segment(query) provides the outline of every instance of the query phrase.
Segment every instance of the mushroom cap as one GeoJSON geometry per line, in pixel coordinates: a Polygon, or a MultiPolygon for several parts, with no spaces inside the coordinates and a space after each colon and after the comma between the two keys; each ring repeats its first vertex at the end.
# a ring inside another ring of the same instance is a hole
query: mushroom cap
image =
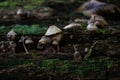
{"type": "Polygon", "coordinates": [[[12,40],[14,40],[17,34],[13,31],[15,30],[10,30],[7,34],[7,38],[10,38],[10,36],[12,40]]]}
{"type": "Polygon", "coordinates": [[[15,36],[17,34],[13,31],[15,30],[11,30],[6,34],[9,35],[15,36]]]}
{"type": "Polygon", "coordinates": [[[87,30],[90,31],[96,31],[98,29],[97,26],[92,23],[90,23],[89,25],[88,23],[87,30]]]}
{"type": "Polygon", "coordinates": [[[81,28],[82,27],[81,24],[77,23],[70,23],[70,24],[64,27],[63,29],[68,29],[81,28]]]}
{"type": "Polygon", "coordinates": [[[42,36],[42,37],[38,42],[38,43],[45,44],[49,44],[51,42],[51,38],[50,37],[42,36]]]}
{"type": "Polygon", "coordinates": [[[25,40],[25,44],[32,44],[33,42],[33,41],[30,37],[25,40]]]}
{"type": "Polygon", "coordinates": [[[53,26],[50,26],[45,34],[47,36],[55,35],[55,34],[63,32],[62,31],[62,30],[56,26],[55,25],[51,25],[53,26]]]}
{"type": "Polygon", "coordinates": [[[98,26],[104,27],[104,26],[108,25],[108,24],[102,16],[96,14],[92,14],[91,17],[91,18],[88,22],[88,24],[93,23],[98,26]]]}

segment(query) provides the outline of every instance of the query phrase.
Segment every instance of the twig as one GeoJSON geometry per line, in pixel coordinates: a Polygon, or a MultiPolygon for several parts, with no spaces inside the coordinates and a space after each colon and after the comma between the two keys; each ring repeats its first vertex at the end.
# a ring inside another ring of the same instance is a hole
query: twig
{"type": "Polygon", "coordinates": [[[84,59],[87,59],[91,54],[95,45],[96,45],[98,41],[95,41],[91,47],[90,48],[88,52],[85,56],[84,59]]]}

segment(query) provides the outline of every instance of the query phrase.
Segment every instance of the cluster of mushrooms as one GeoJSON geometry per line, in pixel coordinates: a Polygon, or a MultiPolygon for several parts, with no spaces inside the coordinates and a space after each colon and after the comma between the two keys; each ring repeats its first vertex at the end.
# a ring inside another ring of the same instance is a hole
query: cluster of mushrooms
{"type": "MultiPolygon", "coordinates": [[[[81,22],[77,21],[76,21],[72,23],[71,23],[68,25],[64,27],[62,28],[64,29],[61,29],[55,25],[51,25],[46,32],[41,38],[38,42],[38,43],[37,47],[40,48],[44,46],[50,47],[53,51],[53,53],[59,52],[60,50],[60,45],[59,47],[60,42],[62,39],[64,35],[62,34],[64,33],[63,30],[67,30],[69,29],[74,30],[72,31],[78,30],[82,28],[81,22]]],[[[81,7],[80,6],[80,10],[82,10],[82,13],[92,18],[89,19],[91,20],[88,20],[86,24],[87,24],[86,29],[87,30],[91,32],[93,31],[97,31],[99,29],[97,28],[102,28],[102,29],[106,28],[106,27],[108,24],[104,18],[100,15],[96,12],[98,11],[94,12],[95,5],[96,6],[98,6],[98,9],[101,9],[100,5],[101,7],[101,5],[106,6],[106,4],[98,1],[96,0],[90,0],[90,1],[86,3],[81,7]],[[89,9],[85,9],[83,8],[87,8],[87,6],[89,6],[93,3],[94,5],[89,9]]],[[[0,51],[1,49],[3,53],[4,52],[7,50],[5,46],[7,43],[8,47],[7,47],[10,51],[11,49],[13,53],[15,53],[15,49],[16,45],[14,41],[15,39],[16,34],[12,29],[9,33],[8,31],[7,37],[7,41],[3,42],[5,41],[1,41],[0,44],[0,51]]],[[[26,48],[26,44],[27,45],[33,44],[33,41],[31,37],[27,36],[21,36],[20,40],[19,41],[20,43],[21,41],[26,52],[27,55],[29,52],[30,51],[26,48]]],[[[77,63],[81,63],[82,59],[81,55],[78,48],[78,45],[73,45],[74,52],[74,56],[75,60],[77,63]]],[[[20,10],[16,13],[19,15],[21,15],[21,10],[20,10]]],[[[86,52],[89,50],[85,48],[85,52],[86,52]]]]}
{"type": "MultiPolygon", "coordinates": [[[[53,53],[60,52],[60,45],[59,47],[60,42],[62,39],[64,35],[63,36],[64,30],[71,30],[75,31],[81,29],[82,29],[82,27],[81,22],[77,21],[76,21],[74,22],[73,22],[67,25],[61,29],[58,27],[54,25],[49,26],[48,30],[46,32],[41,38],[38,42],[38,45],[37,46],[39,49],[44,46],[47,46],[47,48],[51,48],[53,52],[53,53]]],[[[1,52],[5,53],[7,50],[10,51],[15,54],[15,52],[16,42],[15,44],[16,33],[12,30],[8,32],[6,37],[7,39],[7,41],[1,41],[0,44],[0,48],[1,52]]],[[[87,27],[86,25],[86,30],[88,30],[90,32],[98,30],[98,28],[106,28],[104,27],[108,25],[107,23],[102,16],[95,14],[91,14],[91,17],[87,24],[89,25],[87,27]]],[[[31,37],[27,36],[21,36],[20,40],[18,41],[21,42],[25,50],[25,54],[29,54],[29,45],[30,45],[34,43],[34,42],[31,37]],[[28,44],[28,47],[25,46],[27,46],[28,44]]],[[[74,47],[73,48],[75,52],[74,55],[75,60],[77,63],[81,63],[82,59],[81,55],[78,48],[76,44],[72,46],[74,47]]],[[[88,49],[87,50],[88,52],[88,49]]]]}
{"type": "Polygon", "coordinates": [[[15,50],[16,44],[14,40],[15,40],[16,34],[13,30],[12,30],[8,32],[6,36],[7,40],[3,41],[0,41],[0,52],[4,53],[9,51],[10,52],[14,54],[15,54],[15,50]]]}

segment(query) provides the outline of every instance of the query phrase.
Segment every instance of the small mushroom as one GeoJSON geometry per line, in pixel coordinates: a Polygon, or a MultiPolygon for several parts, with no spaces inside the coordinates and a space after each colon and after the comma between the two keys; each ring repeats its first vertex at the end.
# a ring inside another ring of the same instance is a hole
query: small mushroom
{"type": "MultiPolygon", "coordinates": [[[[63,33],[62,35],[62,30],[56,26],[54,25],[53,25],[49,27],[45,34],[46,35],[42,37],[40,41],[39,39],[39,43],[46,44],[51,44],[55,46],[57,46],[57,50],[59,51],[59,42],[61,41],[62,37],[63,33]]],[[[56,53],[56,50],[52,48],[54,53],[55,51],[56,53]]]]}
{"type": "Polygon", "coordinates": [[[82,60],[82,58],[80,52],[78,50],[78,45],[73,45],[75,53],[74,51],[74,58],[76,62],[76,63],[81,64],[82,60]]]}
{"type": "Polygon", "coordinates": [[[6,36],[8,40],[13,41],[15,40],[13,39],[15,39],[17,34],[13,31],[15,30],[10,30],[7,34],[6,36]]]}
{"type": "Polygon", "coordinates": [[[77,29],[82,27],[80,23],[72,23],[68,25],[63,28],[64,29],[77,29]]]}
{"type": "Polygon", "coordinates": [[[52,43],[50,44],[55,45],[57,46],[57,50],[60,51],[60,49],[59,44],[63,36],[63,34],[59,33],[55,35],[54,35],[52,39],[52,43]]]}
{"type": "Polygon", "coordinates": [[[108,24],[104,19],[102,16],[96,14],[92,14],[91,17],[91,18],[88,22],[88,24],[93,23],[97,26],[100,27],[104,27],[108,25],[108,24]]]}
{"type": "Polygon", "coordinates": [[[39,39],[38,44],[37,46],[40,50],[42,46],[43,49],[43,45],[49,45],[51,43],[52,39],[51,38],[46,36],[42,36],[40,40],[39,39]]]}
{"type": "Polygon", "coordinates": [[[8,41],[9,43],[9,49],[13,51],[12,52],[14,55],[15,53],[16,42],[15,44],[14,41],[8,41]]]}
{"type": "Polygon", "coordinates": [[[26,49],[25,40],[26,40],[28,36],[21,36],[20,40],[18,41],[21,42],[22,42],[22,44],[25,50],[26,54],[29,54],[29,52],[27,48],[26,49]]]}
{"type": "Polygon", "coordinates": [[[38,42],[38,43],[43,44],[49,44],[51,42],[51,38],[46,36],[42,36],[42,37],[38,42]]]}
{"type": "Polygon", "coordinates": [[[98,30],[97,26],[95,24],[91,23],[89,25],[88,23],[87,30],[90,31],[94,31],[98,30]]]}
{"type": "Polygon", "coordinates": [[[31,37],[27,37],[26,41],[25,39],[25,44],[29,45],[28,46],[28,49],[30,49],[30,45],[33,43],[33,39],[32,41],[31,37]]]}
{"type": "Polygon", "coordinates": [[[32,44],[33,42],[34,41],[30,38],[32,37],[28,37],[25,41],[25,44],[32,44]]]}

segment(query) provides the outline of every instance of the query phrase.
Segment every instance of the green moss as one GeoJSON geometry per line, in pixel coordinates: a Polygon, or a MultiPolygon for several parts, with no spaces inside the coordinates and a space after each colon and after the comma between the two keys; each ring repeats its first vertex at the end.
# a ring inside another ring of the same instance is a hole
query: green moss
{"type": "Polygon", "coordinates": [[[0,35],[4,35],[11,29],[5,26],[0,26],[0,35]]]}
{"type": "Polygon", "coordinates": [[[41,34],[46,32],[47,28],[45,27],[41,27],[38,25],[30,25],[32,26],[24,25],[14,25],[16,26],[12,28],[16,33],[21,34],[41,34]]]}

